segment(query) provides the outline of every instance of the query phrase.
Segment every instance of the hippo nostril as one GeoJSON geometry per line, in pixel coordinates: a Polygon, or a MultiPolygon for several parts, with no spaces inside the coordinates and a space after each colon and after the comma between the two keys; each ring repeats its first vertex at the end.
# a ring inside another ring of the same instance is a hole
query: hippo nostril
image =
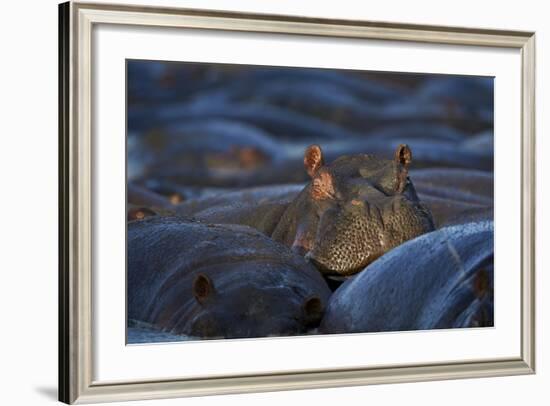
{"type": "Polygon", "coordinates": [[[310,328],[318,326],[322,318],[324,311],[324,306],[320,298],[316,295],[312,295],[305,299],[302,305],[302,311],[304,319],[305,325],[310,328]]]}

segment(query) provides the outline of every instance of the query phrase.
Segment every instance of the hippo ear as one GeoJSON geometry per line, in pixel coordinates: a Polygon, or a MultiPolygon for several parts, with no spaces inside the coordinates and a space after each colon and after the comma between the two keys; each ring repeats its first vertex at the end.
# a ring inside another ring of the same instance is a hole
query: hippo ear
{"type": "Polygon", "coordinates": [[[310,177],[314,178],[313,177],[320,167],[324,165],[321,147],[317,145],[310,145],[306,150],[304,156],[304,165],[306,170],[310,177]]]}
{"type": "Polygon", "coordinates": [[[157,215],[157,213],[150,209],[146,207],[133,207],[128,210],[127,217],[127,221],[131,221],[144,219],[144,218],[157,215]]]}
{"type": "Polygon", "coordinates": [[[404,144],[400,144],[397,148],[394,155],[394,159],[396,162],[401,164],[406,169],[407,169],[412,160],[412,152],[408,145],[404,144]]]}
{"type": "Polygon", "coordinates": [[[394,159],[398,166],[397,176],[395,189],[398,193],[402,193],[404,191],[407,184],[408,172],[408,167],[412,160],[412,153],[410,148],[405,144],[400,144],[395,152],[394,159]]]}
{"type": "Polygon", "coordinates": [[[213,292],[213,287],[212,283],[210,279],[206,274],[200,273],[195,278],[193,284],[193,292],[194,296],[199,303],[203,303],[213,292]]]}
{"type": "Polygon", "coordinates": [[[170,194],[168,198],[169,198],[170,203],[174,205],[177,205],[185,200],[183,196],[179,193],[178,192],[174,192],[170,194]]]}
{"type": "Polygon", "coordinates": [[[302,306],[303,311],[306,324],[310,326],[315,325],[319,323],[322,317],[324,312],[324,308],[323,304],[321,300],[318,296],[314,295],[307,298],[304,302],[302,306]]]}

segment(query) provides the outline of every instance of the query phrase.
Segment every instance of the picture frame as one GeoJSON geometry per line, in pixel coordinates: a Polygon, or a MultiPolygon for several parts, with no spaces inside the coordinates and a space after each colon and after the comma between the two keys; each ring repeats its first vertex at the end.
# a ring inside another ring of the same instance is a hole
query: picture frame
{"type": "Polygon", "coordinates": [[[360,21],[319,19],[302,17],[201,10],[70,2],[59,5],[59,332],[59,400],[68,404],[79,403],[146,399],[361,385],[527,374],[535,373],[535,82],[535,33],[527,32],[360,21]],[[520,275],[521,279],[520,338],[519,356],[490,359],[466,359],[450,362],[357,366],[262,373],[167,379],[155,377],[139,380],[98,381],[94,380],[93,301],[93,234],[97,213],[93,208],[95,180],[91,174],[95,160],[92,135],[94,74],[91,67],[94,49],[92,30],[99,25],[174,28],[191,28],[220,32],[259,33],[430,44],[515,49],[521,53],[521,121],[520,142],[521,202],[520,275]]]}

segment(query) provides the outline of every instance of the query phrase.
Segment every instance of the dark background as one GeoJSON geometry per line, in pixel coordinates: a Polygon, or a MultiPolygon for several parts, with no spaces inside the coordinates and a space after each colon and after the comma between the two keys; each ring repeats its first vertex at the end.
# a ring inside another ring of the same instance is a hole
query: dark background
{"type": "Polygon", "coordinates": [[[493,172],[493,78],[444,75],[396,73],[318,69],[128,60],[127,64],[128,164],[128,177],[130,181],[179,201],[237,188],[271,184],[303,183],[307,177],[301,165],[304,148],[314,142],[322,146],[327,162],[343,154],[368,153],[390,156],[400,143],[407,143],[413,151],[413,169],[432,167],[466,168],[493,172]]]}

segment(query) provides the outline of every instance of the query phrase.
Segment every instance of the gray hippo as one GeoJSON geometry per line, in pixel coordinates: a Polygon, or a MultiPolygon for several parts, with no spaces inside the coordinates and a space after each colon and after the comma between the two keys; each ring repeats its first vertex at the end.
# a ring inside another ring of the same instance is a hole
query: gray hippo
{"type": "Polygon", "coordinates": [[[436,227],[472,221],[483,218],[492,219],[493,215],[493,196],[494,182],[492,172],[487,172],[469,169],[436,168],[416,170],[411,174],[415,180],[415,185],[419,198],[429,208],[434,220],[436,227]]]}
{"type": "Polygon", "coordinates": [[[331,297],[320,327],[322,333],[343,333],[417,330],[442,328],[493,326],[493,222],[489,220],[446,227],[421,236],[398,247],[377,260],[359,274],[343,283],[331,297]]]}
{"type": "Polygon", "coordinates": [[[240,202],[190,213],[188,205],[182,206],[179,213],[207,223],[222,223],[243,224],[253,227],[310,259],[323,273],[347,275],[357,272],[389,250],[412,238],[434,229],[433,221],[428,209],[420,202],[408,174],[408,169],[412,159],[411,149],[405,145],[398,146],[392,159],[382,159],[374,155],[360,154],[340,157],[330,164],[325,164],[321,148],[316,144],[305,149],[304,166],[311,180],[293,199],[269,200],[263,204],[244,205],[240,202]]]}
{"type": "Polygon", "coordinates": [[[159,214],[167,214],[173,211],[175,207],[172,200],[165,197],[132,182],[129,182],[126,189],[127,203],[126,207],[127,213],[127,221],[139,220],[146,217],[155,216],[159,214]]]}
{"type": "Polygon", "coordinates": [[[493,204],[494,188],[494,177],[492,172],[482,171],[472,169],[440,168],[423,169],[411,171],[411,176],[413,176],[415,181],[415,186],[418,193],[428,194],[472,203],[493,204]]]}
{"type": "Polygon", "coordinates": [[[202,338],[239,338],[303,334],[319,324],[330,294],[327,284],[313,266],[287,248],[251,228],[237,225],[208,225],[184,221],[180,218],[155,216],[128,223],[128,263],[127,268],[128,322],[145,322],[171,334],[182,334],[202,338]]]}
{"type": "Polygon", "coordinates": [[[275,164],[281,160],[281,150],[267,132],[246,123],[224,119],[210,119],[208,120],[187,120],[177,125],[169,125],[141,133],[130,133],[128,143],[129,177],[135,180],[153,177],[170,177],[180,181],[179,183],[186,184],[198,174],[203,178],[207,176],[212,178],[211,182],[220,181],[228,176],[236,179],[260,168],[275,164]]]}
{"type": "Polygon", "coordinates": [[[493,219],[493,206],[489,204],[479,204],[479,203],[463,201],[451,198],[440,197],[428,194],[418,193],[419,197],[427,208],[428,207],[432,215],[436,228],[440,228],[449,225],[475,221],[479,219],[493,219]]]}
{"type": "Polygon", "coordinates": [[[167,209],[174,208],[172,201],[164,196],[156,193],[155,192],[136,184],[132,182],[129,182],[127,188],[127,203],[130,205],[140,206],[144,206],[150,208],[158,208],[167,209]]]}

